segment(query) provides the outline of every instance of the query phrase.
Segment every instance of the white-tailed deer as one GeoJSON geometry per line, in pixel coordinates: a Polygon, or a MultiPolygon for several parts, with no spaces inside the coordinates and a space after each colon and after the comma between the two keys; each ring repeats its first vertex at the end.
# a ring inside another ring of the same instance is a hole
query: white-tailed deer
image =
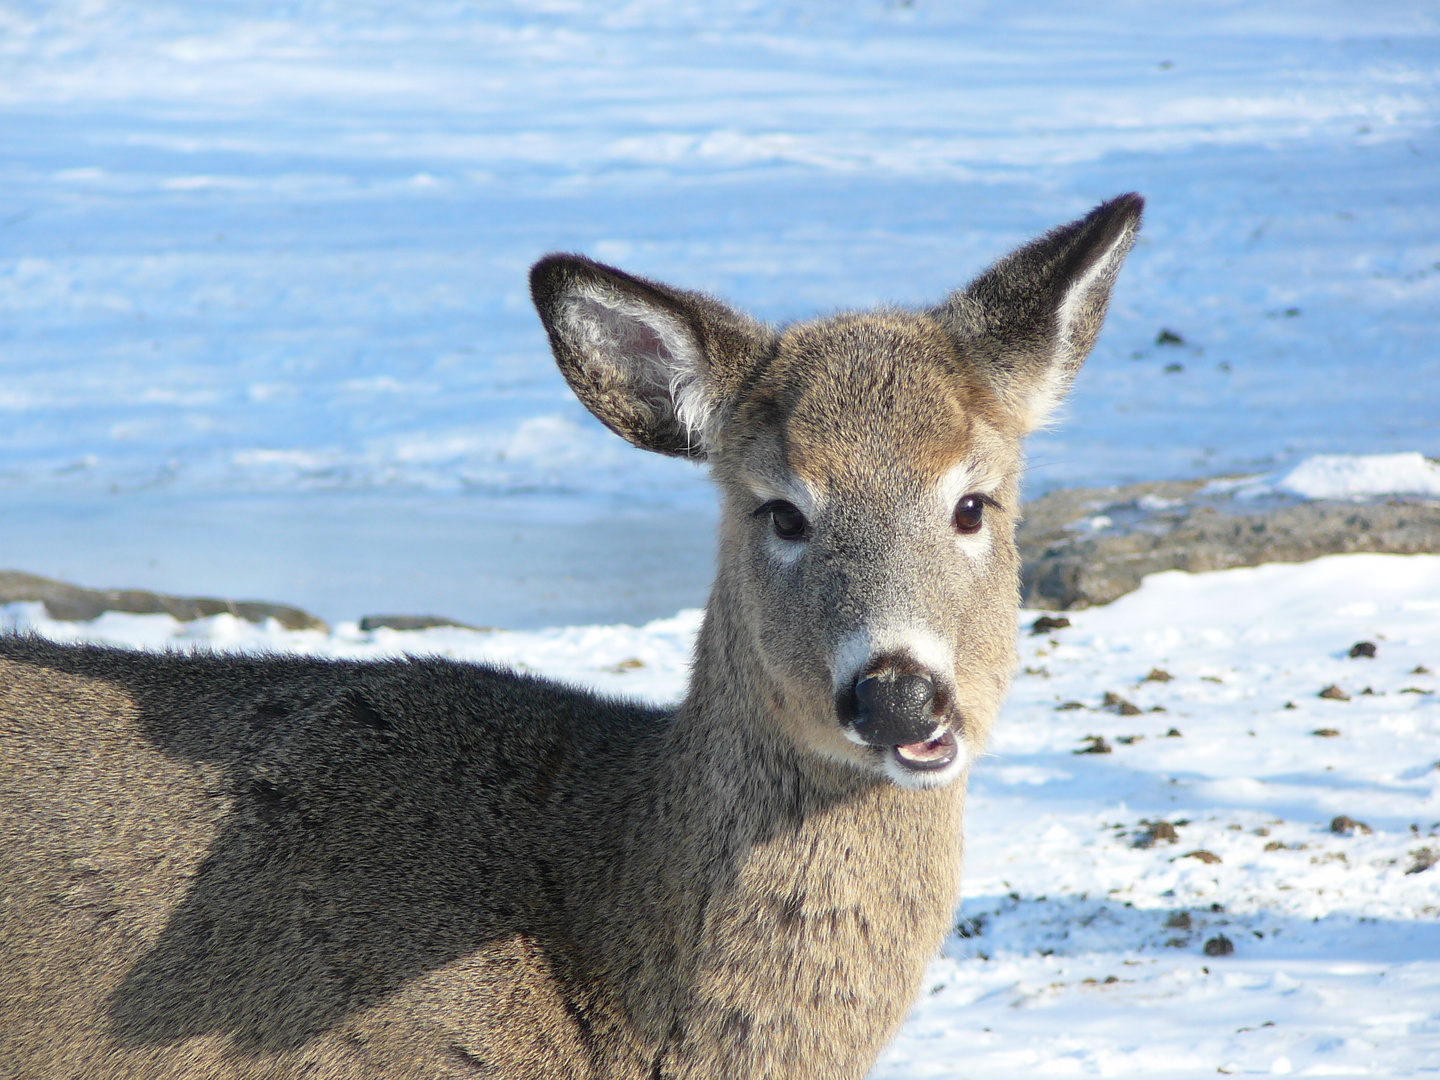
{"type": "Polygon", "coordinates": [[[725,501],[718,568],[684,701],[675,711],[650,710],[504,671],[437,660],[363,663],[210,655],[153,655],[0,638],[0,1073],[7,1077],[860,1078],[895,1031],[951,921],[958,896],[964,779],[998,712],[1015,660],[1020,443],[1061,398],[1097,336],[1117,272],[1139,226],[1142,199],[1128,194],[1020,249],[935,308],[847,314],[772,330],[711,299],[629,276],[579,256],[548,256],[531,273],[534,298],[565,378],[600,420],[640,448],[709,461],[725,501]]]}

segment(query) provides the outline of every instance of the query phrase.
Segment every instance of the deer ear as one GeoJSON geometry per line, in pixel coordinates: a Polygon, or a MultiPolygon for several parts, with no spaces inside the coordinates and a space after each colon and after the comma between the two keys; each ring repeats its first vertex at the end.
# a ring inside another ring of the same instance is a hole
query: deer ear
{"type": "Polygon", "coordinates": [[[1068,390],[1098,336],[1116,277],[1140,227],[1144,200],[1132,192],[1106,202],[1081,219],[1058,228],[1010,254],[930,313],[947,327],[965,352],[980,363],[995,391],[1027,433],[1043,425],[1068,390]]]}
{"type": "Polygon", "coordinates": [[[770,333],[759,324],[714,299],[638,278],[578,255],[555,254],[536,262],[530,274],[532,295],[562,374],[585,406],[608,427],[636,446],[665,454],[703,460],[716,448],[718,408],[737,390],[765,347],[770,333]]]}

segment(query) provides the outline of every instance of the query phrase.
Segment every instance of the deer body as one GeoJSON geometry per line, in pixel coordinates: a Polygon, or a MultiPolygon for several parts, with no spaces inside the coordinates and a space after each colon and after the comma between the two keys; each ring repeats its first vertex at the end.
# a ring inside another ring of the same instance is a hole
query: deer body
{"type": "Polygon", "coordinates": [[[685,701],[671,713],[610,701],[523,675],[436,660],[376,663],[139,654],[0,638],[0,1075],[74,1077],[861,1077],[899,1025],[950,922],[958,894],[964,777],[998,710],[1013,664],[1018,565],[1012,542],[1021,438],[1060,396],[1094,341],[1115,274],[1139,224],[1140,201],[1129,195],[1017,252],[935,310],[847,315],[772,331],[717,303],[567,255],[541,261],[531,280],[559,364],[580,397],[611,428],[644,448],[708,459],[724,497],[720,561],[685,701]]]}

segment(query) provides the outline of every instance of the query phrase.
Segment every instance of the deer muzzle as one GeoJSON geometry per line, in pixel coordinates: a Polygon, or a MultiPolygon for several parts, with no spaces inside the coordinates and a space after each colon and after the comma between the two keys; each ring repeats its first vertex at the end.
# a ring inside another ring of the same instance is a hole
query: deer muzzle
{"type": "Polygon", "coordinates": [[[853,688],[853,731],[858,740],[884,751],[906,776],[939,775],[956,761],[959,750],[957,736],[936,713],[939,705],[937,689],[930,676],[912,671],[884,669],[859,678],[853,688]]]}

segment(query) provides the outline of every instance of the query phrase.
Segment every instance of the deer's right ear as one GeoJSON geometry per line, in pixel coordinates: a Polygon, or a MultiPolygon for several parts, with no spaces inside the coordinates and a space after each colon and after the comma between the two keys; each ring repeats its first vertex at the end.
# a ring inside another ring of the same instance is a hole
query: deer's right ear
{"type": "Polygon", "coordinates": [[[545,328],[559,368],[582,403],[609,428],[636,446],[665,454],[703,460],[714,450],[718,409],[738,389],[766,347],[770,331],[715,299],[641,279],[579,255],[555,254],[536,262],[530,274],[532,297],[545,328]]]}

